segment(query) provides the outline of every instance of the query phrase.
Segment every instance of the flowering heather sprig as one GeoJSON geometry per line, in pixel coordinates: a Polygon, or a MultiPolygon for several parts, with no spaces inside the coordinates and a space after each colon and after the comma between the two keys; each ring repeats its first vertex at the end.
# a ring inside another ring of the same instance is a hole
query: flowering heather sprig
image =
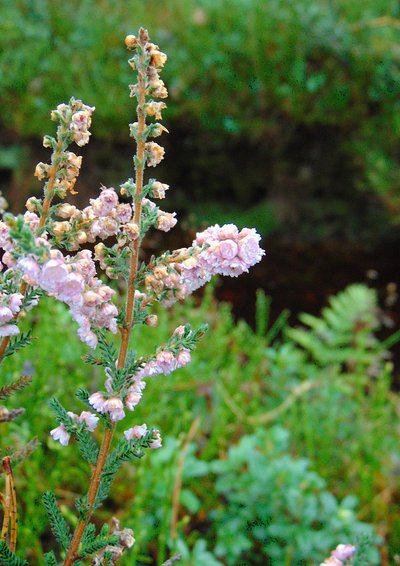
{"type": "MultiPolygon", "coordinates": [[[[90,205],[81,211],[75,206],[65,203],[57,207],[56,214],[64,220],[54,222],[50,229],[57,245],[64,246],[70,250],[76,250],[87,242],[92,243],[99,239],[104,240],[112,236],[132,236],[132,227],[130,222],[133,215],[132,205],[128,203],[120,203],[117,192],[112,188],[102,187],[99,197],[95,199],[90,199],[90,205]]],[[[102,262],[101,267],[107,270],[107,265],[102,262]]],[[[128,239],[124,238],[123,245],[126,245],[128,239]]],[[[139,229],[136,229],[136,238],[139,234],[139,229]]],[[[101,262],[101,253],[98,258],[101,262]]]]}
{"type": "MultiPolygon", "coordinates": [[[[71,420],[79,424],[84,423],[88,431],[92,432],[96,429],[99,418],[95,415],[87,411],[82,411],[79,416],[71,412],[67,412],[67,414],[71,420]]],[[[50,431],[50,434],[54,440],[59,441],[61,445],[66,446],[68,445],[72,433],[68,431],[65,424],[61,424],[54,429],[50,431]]],[[[71,430],[69,426],[69,430],[71,430]]]]}
{"type": "Polygon", "coordinates": [[[182,300],[199,288],[211,280],[214,275],[221,275],[236,277],[243,273],[248,272],[251,267],[260,261],[265,252],[261,248],[259,244],[261,237],[254,229],[244,228],[240,231],[233,223],[221,227],[217,224],[197,234],[190,248],[183,248],[160,258],[154,268],[150,269],[145,276],[144,281],[148,293],[154,295],[167,306],[172,305],[177,299],[182,300]]]}
{"type": "Polygon", "coordinates": [[[64,256],[57,250],[50,250],[48,259],[42,264],[34,257],[23,258],[17,261],[16,267],[22,271],[22,279],[34,288],[40,288],[49,295],[65,303],[69,306],[72,316],[79,326],[78,334],[81,340],[93,348],[97,345],[97,337],[94,331],[98,328],[105,328],[115,333],[117,329],[116,319],[118,312],[116,307],[111,301],[115,291],[103,283],[96,275],[95,263],[92,259],[92,253],[88,250],[82,250],[74,256],[64,256]]]}
{"type": "MultiPolygon", "coordinates": [[[[0,266],[2,279],[7,282],[7,291],[0,296],[0,307],[9,308],[9,296],[29,294],[29,279],[22,277],[21,262],[34,269],[36,261],[43,261],[43,251],[50,257],[51,244],[46,231],[52,223],[51,214],[51,205],[55,195],[63,199],[68,191],[73,192],[82,161],[81,157],[68,150],[69,145],[74,142],[81,146],[87,143],[90,134],[88,130],[94,108],[85,105],[80,101],[72,98],[68,104],[61,104],[51,114],[51,118],[58,123],[56,138],[49,136],[44,137],[43,145],[53,150],[50,164],[40,163],[36,166],[34,175],[40,180],[45,181],[42,199],[31,197],[26,204],[27,212],[21,217],[14,217],[10,214],[5,215],[0,223],[0,247],[3,251],[0,266]],[[40,257],[34,255],[39,253],[40,257]]],[[[0,362],[4,358],[8,345],[9,337],[19,333],[16,321],[21,309],[13,310],[13,318],[6,320],[8,311],[3,311],[4,323],[0,323],[0,334],[3,338],[0,347],[0,362]]],[[[23,304],[24,311],[38,303],[36,299],[23,304]]]]}
{"type": "MultiPolygon", "coordinates": [[[[93,468],[88,493],[76,503],[79,516],[73,536],[64,519],[60,518],[54,495],[46,493],[45,503],[54,533],[66,553],[63,566],[69,566],[95,552],[100,560],[103,551],[117,541],[101,534],[96,537],[94,524],[90,523],[93,512],[107,496],[113,479],[123,462],[142,457],[146,448],[156,449],[162,446],[161,433],[142,424],[128,428],[117,442],[113,442],[118,423],[141,402],[147,378],[168,374],[189,364],[193,350],[204,334],[205,326],[193,332],[188,325],[178,326],[166,343],[158,346],[154,352],[141,357],[129,349],[132,326],[142,324],[157,327],[157,317],[150,309],[155,300],[167,305],[186,297],[216,275],[238,276],[260,261],[265,252],[259,246],[260,237],[254,229],[239,229],[232,224],[212,227],[198,233],[191,247],[166,253],[146,264],[139,265],[140,244],[151,227],[167,233],[177,222],[176,213],[161,210],[152,199],[163,199],[169,186],[155,179],[144,180],[144,168],[157,166],[165,156],[164,148],[153,140],[168,131],[160,122],[168,93],[159,75],[168,58],[149,39],[147,31],[141,28],[138,36],[127,36],[125,44],[134,53],[128,62],[137,75],[137,83],[130,86],[130,96],[136,99],[136,120],[129,125],[130,135],[136,142],[135,175],[120,186],[120,196],[115,188],[101,187],[100,194],[81,210],[67,202],[53,202],[55,197],[64,199],[68,192],[73,194],[83,159],[68,148],[71,142],[83,147],[89,140],[93,108],[73,99],[67,104],[59,104],[50,116],[58,122],[57,137],[46,136],[43,144],[53,150],[50,164],[38,163],[34,175],[44,182],[44,198],[28,198],[25,215],[16,218],[6,214],[0,224],[0,245],[4,252],[2,258],[2,282],[0,286],[0,335],[4,336],[0,351],[0,361],[6,350],[8,337],[18,333],[16,318],[21,310],[28,310],[43,293],[66,304],[79,327],[78,334],[81,340],[96,350],[85,357],[85,362],[101,366],[105,375],[104,389],[91,393],[82,388],[75,395],[88,409],[79,415],[67,410],[54,398],[50,403],[59,425],[50,431],[51,437],[65,447],[74,437],[82,456],[93,468]],[[98,276],[95,262],[109,279],[123,279],[127,288],[125,308],[119,313],[112,301],[115,291],[98,276]],[[100,447],[92,433],[100,423],[105,427],[100,447]],[[121,336],[118,349],[106,332],[117,333],[121,336]],[[84,246],[95,243],[94,254],[84,246]]],[[[48,564],[58,563],[53,553],[48,564]]]]}

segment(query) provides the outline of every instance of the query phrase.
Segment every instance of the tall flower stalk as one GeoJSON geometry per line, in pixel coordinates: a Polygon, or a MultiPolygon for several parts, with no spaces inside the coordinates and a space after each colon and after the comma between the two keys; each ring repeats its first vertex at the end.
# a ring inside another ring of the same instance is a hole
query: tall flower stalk
{"type": "MultiPolygon", "coordinates": [[[[188,324],[178,326],[167,341],[148,354],[138,357],[130,348],[131,328],[145,324],[156,328],[157,316],[152,310],[156,302],[168,306],[185,298],[216,275],[238,276],[260,261],[264,253],[259,245],[260,237],[254,229],[239,229],[232,224],[211,227],[197,234],[191,246],[153,257],[146,263],[140,260],[140,245],[148,230],[152,228],[167,232],[177,223],[176,214],[162,211],[152,199],[164,199],[168,185],[154,179],[143,180],[145,167],[154,167],[163,159],[164,149],[151,139],[159,136],[167,129],[160,123],[168,92],[159,74],[168,58],[149,39],[147,31],[141,28],[137,37],[129,34],[125,41],[127,48],[134,52],[128,63],[137,74],[137,83],[130,86],[130,94],[136,101],[136,121],[130,125],[130,133],[137,145],[134,160],[135,176],[121,185],[119,193],[113,188],[102,187],[99,194],[82,210],[66,202],[54,203],[53,197],[65,197],[67,190],[73,192],[82,159],[65,149],[73,141],[80,145],[88,142],[92,108],[72,99],[69,105],[60,104],[51,116],[59,121],[58,140],[46,136],[45,145],[54,149],[51,167],[40,162],[35,172],[39,179],[46,179],[43,201],[29,198],[24,217],[5,216],[0,226],[0,245],[5,251],[2,260],[5,265],[0,302],[0,335],[20,342],[17,316],[20,310],[27,310],[43,293],[65,303],[77,323],[79,338],[96,352],[85,355],[86,363],[99,366],[104,374],[104,389],[92,393],[81,387],[75,396],[86,407],[79,415],[67,410],[54,398],[49,402],[59,425],[49,432],[53,439],[65,446],[74,438],[82,457],[90,466],[91,476],[87,493],[76,500],[77,522],[73,533],[59,510],[54,493],[46,492],[43,499],[54,535],[60,546],[64,566],[80,563],[93,556],[94,563],[113,564],[134,541],[129,529],[120,529],[116,523],[111,532],[105,524],[99,532],[91,521],[94,512],[108,496],[114,478],[123,463],[143,457],[146,449],[159,449],[162,443],[159,431],[137,424],[118,435],[117,424],[125,419],[125,411],[133,411],[142,398],[147,379],[168,374],[190,363],[192,351],[205,333],[205,325],[193,331],[188,324]],[[119,312],[113,301],[116,292],[110,285],[120,278],[126,282],[126,300],[119,312]],[[100,424],[104,428],[100,447],[92,434],[100,424]],[[119,334],[119,348],[109,333],[119,334]],[[94,254],[84,246],[94,242],[94,254]],[[18,298],[11,295],[19,284],[18,298]],[[98,276],[99,269],[104,272],[103,279],[98,276]]],[[[57,566],[58,560],[52,550],[45,555],[46,565],[57,566]]],[[[10,557],[11,549],[0,546],[0,557],[10,557]]],[[[10,342],[3,347],[5,356],[14,347],[18,342],[10,342]]]]}
{"type": "MultiPolygon", "coordinates": [[[[146,48],[148,37],[147,31],[141,28],[137,39],[127,38],[127,46],[136,46],[138,54],[136,58],[138,75],[136,94],[138,102],[137,109],[138,126],[136,139],[137,143],[137,148],[134,160],[135,170],[134,209],[134,225],[141,226],[142,198],[145,150],[145,106],[147,75],[150,62],[150,58],[146,48]]],[[[116,424],[113,422],[110,427],[106,428],[104,434],[98,458],[91,479],[88,494],[88,508],[85,518],[79,521],[65,559],[64,565],[69,566],[75,562],[84,531],[91,518],[93,509],[100,485],[101,477],[111,445],[116,424]]],[[[130,266],[127,290],[125,316],[119,328],[121,338],[117,365],[118,369],[124,369],[128,351],[130,336],[134,322],[133,315],[135,300],[135,282],[137,274],[140,245],[140,236],[129,242],[130,260],[130,266]]]]}

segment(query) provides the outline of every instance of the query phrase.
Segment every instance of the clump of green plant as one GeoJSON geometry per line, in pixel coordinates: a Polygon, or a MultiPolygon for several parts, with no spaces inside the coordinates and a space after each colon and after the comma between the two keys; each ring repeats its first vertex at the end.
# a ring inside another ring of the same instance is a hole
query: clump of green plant
{"type": "MultiPolygon", "coordinates": [[[[316,564],[328,547],[335,547],[337,540],[352,543],[362,534],[370,537],[371,541],[377,541],[370,526],[357,520],[355,498],[349,495],[340,502],[326,488],[326,482],[315,472],[310,469],[310,462],[305,458],[295,459],[289,455],[288,433],[280,427],[275,427],[267,432],[261,429],[255,434],[243,437],[237,446],[229,447],[227,459],[210,463],[210,469],[217,475],[216,488],[221,503],[211,513],[216,529],[215,553],[229,564],[250,561],[255,564],[271,563],[281,566],[300,563],[316,564]]],[[[368,564],[378,564],[378,556],[376,551],[368,557],[368,564]]]]}

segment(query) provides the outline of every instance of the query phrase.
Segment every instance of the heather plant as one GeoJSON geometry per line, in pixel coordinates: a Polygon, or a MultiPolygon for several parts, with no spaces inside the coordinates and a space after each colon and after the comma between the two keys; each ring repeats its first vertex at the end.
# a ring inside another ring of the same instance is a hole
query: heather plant
{"type": "MultiPolygon", "coordinates": [[[[67,195],[76,193],[75,186],[83,160],[68,148],[73,142],[80,147],[88,143],[94,108],[72,98],[68,104],[59,104],[50,117],[58,124],[56,137],[44,136],[44,146],[52,150],[51,163],[38,163],[34,175],[45,183],[43,199],[32,197],[26,203],[27,210],[22,217],[4,213],[0,228],[0,244],[3,250],[2,265],[0,321],[0,361],[29,344],[29,337],[19,331],[19,319],[36,305],[44,294],[66,304],[78,328],[79,339],[96,352],[86,354],[85,362],[100,367],[105,379],[103,390],[91,392],[81,386],[75,395],[85,408],[79,415],[67,410],[55,397],[49,402],[59,426],[50,431],[51,437],[65,447],[75,439],[81,457],[92,468],[88,492],[76,500],[75,532],[60,513],[54,493],[47,490],[43,499],[54,536],[60,546],[64,565],[79,564],[92,557],[92,564],[113,564],[134,542],[132,530],[121,528],[116,519],[111,529],[105,524],[98,533],[91,516],[107,497],[116,474],[124,462],[142,458],[146,450],[161,448],[160,431],[139,423],[117,435],[117,424],[140,403],[148,378],[168,374],[189,364],[192,351],[207,330],[204,325],[193,331],[188,324],[178,326],[166,341],[144,356],[137,356],[130,342],[132,329],[141,325],[157,326],[157,316],[151,311],[156,303],[169,306],[185,298],[216,275],[238,276],[260,260],[264,253],[259,245],[260,237],[254,229],[245,228],[240,231],[233,224],[213,226],[197,234],[191,246],[142,261],[139,253],[143,238],[151,227],[167,232],[176,224],[175,214],[162,211],[152,199],[163,199],[169,186],[154,179],[144,180],[145,167],[154,167],[163,159],[164,149],[152,140],[167,130],[160,122],[168,91],[158,75],[168,58],[149,39],[147,32],[141,27],[138,37],[127,35],[126,47],[134,52],[128,63],[137,74],[137,83],[130,86],[130,94],[137,102],[137,120],[130,125],[130,134],[137,144],[134,162],[135,176],[121,185],[119,193],[113,188],[102,187],[98,197],[82,210],[64,201],[67,195]],[[125,282],[126,296],[125,306],[114,304],[113,297],[118,301],[119,293],[110,285],[125,282]],[[100,447],[94,434],[99,424],[102,428],[100,447]],[[119,333],[119,343],[109,336],[119,333]],[[87,244],[95,244],[93,253],[87,244]],[[99,277],[97,267],[104,272],[99,277]]],[[[0,559],[5,564],[23,564],[16,554],[16,497],[11,480],[10,457],[7,457],[5,509],[0,547],[0,559]],[[9,547],[6,542],[11,521],[9,547]]],[[[45,555],[46,564],[54,565],[58,562],[54,550],[45,555]]]]}

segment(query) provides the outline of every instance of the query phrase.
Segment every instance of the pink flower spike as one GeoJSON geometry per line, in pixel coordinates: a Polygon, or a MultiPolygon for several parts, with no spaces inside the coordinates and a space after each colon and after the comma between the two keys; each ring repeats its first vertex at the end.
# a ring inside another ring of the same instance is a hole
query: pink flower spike
{"type": "Polygon", "coordinates": [[[70,437],[70,435],[66,430],[63,424],[50,431],[50,434],[55,441],[59,441],[61,445],[66,446],[68,445],[70,437]]]}
{"type": "Polygon", "coordinates": [[[104,398],[103,394],[99,392],[97,392],[93,394],[88,398],[88,401],[93,408],[97,411],[101,413],[103,413],[107,412],[107,405],[108,401],[104,398]]]}

